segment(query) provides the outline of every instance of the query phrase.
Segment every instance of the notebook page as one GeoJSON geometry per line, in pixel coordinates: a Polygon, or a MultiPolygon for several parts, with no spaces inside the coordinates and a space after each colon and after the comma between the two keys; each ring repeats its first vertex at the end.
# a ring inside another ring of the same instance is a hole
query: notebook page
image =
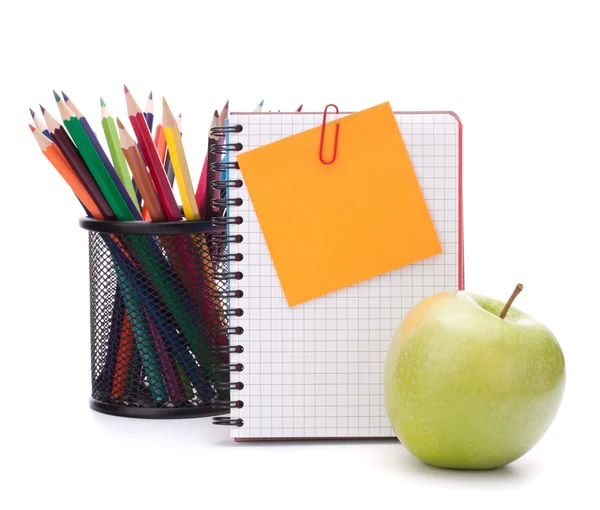
{"type": "MultiPolygon", "coordinates": [[[[366,437],[394,436],[383,406],[383,367],[390,338],[403,317],[417,302],[434,293],[459,288],[459,123],[450,113],[434,114],[395,114],[442,246],[443,253],[291,308],[288,307],[246,188],[231,189],[229,195],[243,198],[243,206],[231,209],[230,214],[243,216],[243,224],[230,226],[230,235],[242,234],[244,242],[235,246],[245,258],[231,269],[244,273],[243,279],[232,283],[232,289],[240,288],[245,295],[234,304],[244,310],[244,316],[231,318],[231,327],[242,326],[246,332],[236,339],[245,349],[242,354],[231,354],[231,363],[243,363],[244,370],[231,376],[233,381],[242,381],[245,388],[231,396],[244,402],[244,408],[232,410],[232,418],[244,419],[244,427],[230,429],[235,438],[366,437]]],[[[253,115],[231,114],[229,124],[243,124],[243,132],[230,136],[229,143],[241,142],[246,151],[320,125],[322,114],[299,113],[293,114],[267,113],[253,115]]],[[[239,170],[231,170],[229,179],[243,179],[239,170]]]]}

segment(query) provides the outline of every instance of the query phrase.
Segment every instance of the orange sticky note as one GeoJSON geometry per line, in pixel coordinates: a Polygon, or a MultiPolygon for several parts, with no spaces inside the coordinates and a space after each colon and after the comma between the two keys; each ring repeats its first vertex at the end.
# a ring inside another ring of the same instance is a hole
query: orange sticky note
{"type": "Polygon", "coordinates": [[[258,219],[289,306],[293,306],[440,253],[442,249],[390,104],[385,103],[328,123],[326,129],[324,159],[329,160],[332,153],[335,122],[339,122],[339,139],[336,160],[330,165],[324,165],[319,158],[321,126],[238,155],[238,162],[258,219]]]}

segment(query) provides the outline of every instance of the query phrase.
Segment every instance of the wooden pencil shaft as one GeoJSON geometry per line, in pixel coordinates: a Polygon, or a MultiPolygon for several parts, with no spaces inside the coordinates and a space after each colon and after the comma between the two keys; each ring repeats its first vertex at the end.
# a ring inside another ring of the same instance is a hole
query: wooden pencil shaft
{"type": "Polygon", "coordinates": [[[143,155],[157,190],[166,216],[169,221],[180,221],[182,217],[167,179],[164,168],[160,160],[144,119],[141,113],[137,114],[129,117],[143,155]]]}
{"type": "Polygon", "coordinates": [[[194,198],[193,187],[189,173],[189,170],[178,127],[173,128],[164,127],[165,136],[173,164],[175,176],[182,200],[183,208],[186,219],[191,220],[200,220],[198,208],[194,198]]]}
{"type": "Polygon", "coordinates": [[[129,195],[110,160],[106,154],[94,132],[85,117],[80,117],[79,121],[85,132],[94,150],[99,156],[101,162],[126,206],[129,210],[134,220],[142,220],[141,214],[139,208],[134,203],[132,199],[129,195]]]}
{"type": "Polygon", "coordinates": [[[121,149],[116,126],[113,118],[109,116],[102,119],[102,125],[108,145],[110,153],[114,163],[114,167],[132,202],[139,212],[141,212],[134,188],[123,153],[121,149]]]}
{"type": "Polygon", "coordinates": [[[104,233],[103,237],[113,257],[115,270],[119,284],[123,289],[123,296],[128,312],[131,317],[133,333],[143,366],[147,376],[149,387],[155,401],[158,402],[168,399],[167,392],[160,374],[160,370],[152,344],[152,342],[143,310],[142,304],[133,287],[130,278],[135,278],[135,274],[128,276],[124,268],[128,267],[127,257],[122,254],[118,245],[114,244],[108,235],[104,233]]]}
{"type": "Polygon", "coordinates": [[[167,149],[164,164],[167,175],[167,177],[169,181],[169,185],[170,184],[172,188],[175,180],[175,175],[172,160],[169,152],[167,149]]]}
{"type": "Polygon", "coordinates": [[[81,124],[77,118],[73,117],[64,121],[66,127],[69,132],[98,185],[102,191],[118,220],[123,221],[134,221],[134,216],[125,202],[115,183],[107,171],[99,156],[81,124]]]}
{"type": "Polygon", "coordinates": [[[53,144],[42,151],[44,155],[55,168],[61,176],[70,187],[84,207],[86,208],[95,219],[103,220],[104,217],[92,198],[79,179],[62,155],[56,145],[53,144]]]}
{"type": "Polygon", "coordinates": [[[136,181],[139,189],[149,213],[152,221],[162,222],[167,220],[165,215],[153,182],[150,176],[147,172],[146,167],[138,148],[135,145],[128,148],[122,148],[122,151],[136,181]]]}
{"type": "Polygon", "coordinates": [[[61,125],[60,128],[52,132],[52,136],[54,141],[61,151],[63,155],[93,199],[105,219],[110,220],[115,220],[116,216],[110,206],[103,193],[91,174],[80,153],[64,128],[61,125]]]}

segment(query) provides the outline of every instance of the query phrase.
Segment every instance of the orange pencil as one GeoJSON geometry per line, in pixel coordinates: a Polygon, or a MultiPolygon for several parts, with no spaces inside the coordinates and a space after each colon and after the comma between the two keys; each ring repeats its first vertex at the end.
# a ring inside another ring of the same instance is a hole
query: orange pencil
{"type": "Polygon", "coordinates": [[[125,128],[121,121],[117,117],[116,121],[119,129],[121,148],[136,182],[138,186],[151,221],[167,221],[166,217],[153,181],[147,170],[141,154],[135,141],[125,128]]]}
{"type": "Polygon", "coordinates": [[[92,198],[64,157],[54,142],[53,142],[32,125],[29,126],[42,152],[71,188],[77,197],[90,212],[95,219],[101,220],[105,218],[100,211],[92,198]]]}
{"type": "Polygon", "coordinates": [[[167,147],[166,141],[162,124],[158,124],[156,128],[155,136],[154,141],[160,160],[164,163],[166,155],[166,151],[167,147]]]}
{"type": "Polygon", "coordinates": [[[134,348],[133,342],[134,336],[132,330],[131,322],[126,311],[120,335],[120,341],[118,349],[116,366],[113,379],[112,392],[112,396],[116,398],[123,398],[125,391],[128,371],[131,361],[132,351],[134,348]]]}

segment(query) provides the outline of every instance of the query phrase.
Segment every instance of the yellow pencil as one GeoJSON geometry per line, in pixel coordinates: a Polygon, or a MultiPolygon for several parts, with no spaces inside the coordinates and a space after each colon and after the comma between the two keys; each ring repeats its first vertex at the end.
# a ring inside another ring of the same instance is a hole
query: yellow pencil
{"type": "Polygon", "coordinates": [[[165,99],[163,97],[163,126],[164,134],[173,166],[174,173],[181,196],[184,214],[187,220],[200,220],[199,210],[195,198],[194,191],[184,150],[178,124],[165,99]]]}

